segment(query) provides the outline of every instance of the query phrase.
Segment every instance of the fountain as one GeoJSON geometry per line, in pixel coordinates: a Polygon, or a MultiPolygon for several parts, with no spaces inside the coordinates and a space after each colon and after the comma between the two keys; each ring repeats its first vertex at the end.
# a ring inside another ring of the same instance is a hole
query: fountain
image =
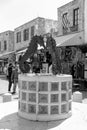
{"type": "Polygon", "coordinates": [[[71,97],[72,95],[72,77],[73,76],[69,75],[60,74],[60,62],[57,60],[58,58],[56,50],[55,43],[54,39],[50,36],[46,38],[45,36],[44,41],[41,36],[34,36],[34,37],[31,41],[30,45],[28,49],[21,59],[19,63],[20,69],[22,72],[23,73],[19,75],[19,81],[18,83],[19,89],[18,114],[19,116],[24,118],[26,119],[40,121],[44,121],[59,120],[64,119],[70,117],[72,113],[71,109],[72,101],[71,97]],[[28,57],[32,57],[32,56],[36,58],[35,62],[36,68],[33,66],[34,61],[31,65],[32,72],[28,73],[30,70],[30,68],[27,61],[28,57]],[[41,55],[40,51],[38,51],[38,43],[40,44],[39,48],[43,49],[44,47],[44,60],[37,60],[38,55],[37,51],[41,55]],[[46,55],[48,51],[50,55],[51,53],[51,61],[49,62],[47,62],[46,55]],[[49,73],[49,69],[48,69],[51,63],[52,67],[52,73],[49,73]],[[36,65],[36,63],[39,63],[39,65],[36,65]]]}

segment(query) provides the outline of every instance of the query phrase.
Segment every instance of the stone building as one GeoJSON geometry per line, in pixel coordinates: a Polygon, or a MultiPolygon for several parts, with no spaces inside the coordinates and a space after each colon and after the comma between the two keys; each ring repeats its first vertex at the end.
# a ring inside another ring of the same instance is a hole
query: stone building
{"type": "Polygon", "coordinates": [[[70,2],[65,5],[62,6],[57,9],[58,19],[58,37],[56,37],[56,41],[58,45],[61,44],[61,46],[76,45],[78,45],[85,44],[87,40],[86,33],[87,35],[87,26],[86,28],[87,24],[86,20],[87,10],[86,12],[87,5],[87,1],[85,0],[74,0],[70,2]]]}
{"type": "Polygon", "coordinates": [[[84,27],[85,22],[84,24],[85,20],[84,22],[85,15],[84,17],[85,13],[85,9],[84,7],[86,3],[85,4],[85,0],[75,0],[59,8],[58,9],[58,27],[59,35],[64,35],[77,32],[83,31],[85,26],[84,27]]]}
{"type": "MultiPolygon", "coordinates": [[[[80,86],[84,86],[82,85],[85,84],[87,77],[87,60],[86,62],[87,56],[87,22],[87,0],[74,0],[62,6],[57,9],[58,13],[58,35],[55,39],[58,47],[59,47],[61,51],[61,55],[62,63],[63,72],[66,73],[72,74],[74,79],[76,79],[79,84],[81,82],[80,86]],[[84,80],[84,84],[83,82],[84,80]],[[82,80],[79,80],[80,79],[82,80]]],[[[82,87],[81,88],[82,90],[82,87]]]]}
{"type": "Polygon", "coordinates": [[[3,68],[6,63],[7,63],[10,58],[11,60],[12,55],[14,52],[14,31],[8,31],[10,30],[0,33],[0,66],[2,67],[1,72],[3,68]]]}
{"type": "Polygon", "coordinates": [[[0,54],[7,53],[5,52],[10,52],[14,50],[14,32],[12,31],[8,31],[0,33],[0,54]]]}
{"type": "Polygon", "coordinates": [[[56,20],[46,19],[41,17],[37,17],[37,18],[30,21],[18,27],[14,30],[14,46],[16,53],[17,57],[17,61],[19,56],[23,51],[27,50],[26,49],[29,45],[29,43],[31,39],[34,35],[43,35],[49,33],[53,34],[58,31],[58,22],[56,20]]]}

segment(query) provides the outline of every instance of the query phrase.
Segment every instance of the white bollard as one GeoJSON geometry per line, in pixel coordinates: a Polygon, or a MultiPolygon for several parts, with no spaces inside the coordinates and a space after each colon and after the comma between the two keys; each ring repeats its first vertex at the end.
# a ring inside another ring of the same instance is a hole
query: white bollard
{"type": "Polygon", "coordinates": [[[5,93],[3,96],[3,102],[8,102],[12,100],[12,94],[8,93],[5,93]]]}
{"type": "Polygon", "coordinates": [[[78,91],[77,91],[73,93],[73,101],[76,102],[82,103],[82,93],[78,91]]]}

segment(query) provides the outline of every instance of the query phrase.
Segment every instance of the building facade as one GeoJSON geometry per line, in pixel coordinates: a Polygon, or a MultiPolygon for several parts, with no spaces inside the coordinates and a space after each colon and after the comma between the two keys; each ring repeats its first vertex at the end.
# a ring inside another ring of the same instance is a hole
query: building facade
{"type": "Polygon", "coordinates": [[[79,32],[84,30],[84,19],[85,9],[84,11],[85,0],[75,0],[59,8],[58,9],[58,27],[59,35],[64,35],[72,33],[79,32]]]}
{"type": "Polygon", "coordinates": [[[74,0],[70,2],[65,5],[60,7],[57,9],[58,19],[58,36],[62,36],[75,33],[80,33],[80,32],[84,33],[82,35],[82,41],[85,45],[87,42],[87,1],[85,0],[74,0]]]}
{"type": "Polygon", "coordinates": [[[5,31],[7,32],[0,33],[0,54],[2,54],[13,51],[14,49],[14,32],[12,31],[5,31]]]}
{"type": "MultiPolygon", "coordinates": [[[[74,0],[62,6],[57,9],[58,15],[58,37],[56,37],[56,42],[58,47],[61,48],[61,55],[62,63],[63,73],[67,73],[72,74],[74,79],[78,80],[77,82],[81,82],[83,81],[85,82],[87,78],[87,44],[87,10],[87,0],[74,0]],[[79,80],[80,78],[82,80],[79,80]]],[[[80,84],[81,86],[83,85],[81,84],[80,84]]]]}
{"type": "Polygon", "coordinates": [[[58,21],[49,19],[41,18],[42,17],[37,17],[37,18],[30,21],[29,22],[22,25],[18,27],[14,30],[14,46],[16,54],[16,61],[18,61],[20,55],[22,55],[26,50],[26,49],[29,45],[31,38],[36,35],[43,35],[49,33],[53,34],[52,35],[57,32],[58,32],[58,21]]]}
{"type": "Polygon", "coordinates": [[[25,47],[29,46],[29,43],[31,39],[34,35],[44,35],[44,34],[57,32],[58,31],[57,27],[58,29],[58,22],[55,20],[47,19],[39,17],[36,17],[38,18],[31,20],[33,21],[29,21],[29,22],[22,25],[18,27],[14,30],[14,39],[15,51],[19,50],[23,48],[27,48],[25,47]]]}
{"type": "Polygon", "coordinates": [[[8,62],[12,57],[14,50],[14,31],[8,31],[10,30],[0,33],[0,73],[4,73],[4,68],[5,64],[9,63],[8,62]]]}
{"type": "Polygon", "coordinates": [[[57,9],[58,19],[58,37],[61,37],[56,39],[59,39],[57,40],[57,44],[58,44],[58,40],[59,40],[59,44],[61,44],[61,46],[64,46],[66,41],[67,41],[66,46],[70,45],[68,44],[73,45],[77,45],[86,44],[87,40],[86,33],[87,35],[87,18],[86,20],[87,12],[86,10],[87,6],[87,1],[85,0],[74,0],[70,2],[65,5],[62,6],[57,9]],[[72,39],[74,40],[71,40],[72,39]]]}

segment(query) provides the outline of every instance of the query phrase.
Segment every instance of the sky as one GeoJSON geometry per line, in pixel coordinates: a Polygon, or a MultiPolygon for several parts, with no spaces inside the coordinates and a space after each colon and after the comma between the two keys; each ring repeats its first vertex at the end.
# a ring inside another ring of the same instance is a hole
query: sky
{"type": "Polygon", "coordinates": [[[14,31],[15,28],[19,27],[19,26],[28,22],[38,17],[42,17],[56,20],[58,19],[57,12],[57,8],[58,8],[67,3],[73,0],[0,0],[0,33],[5,31],[10,30],[14,31]]]}

